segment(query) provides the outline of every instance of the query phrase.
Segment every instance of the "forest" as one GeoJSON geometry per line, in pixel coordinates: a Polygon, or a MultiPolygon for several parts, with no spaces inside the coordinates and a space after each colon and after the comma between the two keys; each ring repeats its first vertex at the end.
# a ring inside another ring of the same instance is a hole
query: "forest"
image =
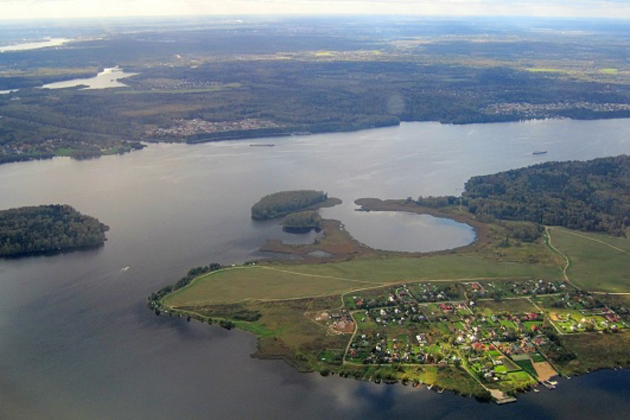
{"type": "Polygon", "coordinates": [[[322,191],[306,190],[296,190],[294,191],[284,191],[271,194],[260,199],[257,203],[252,206],[251,211],[252,219],[257,220],[263,220],[283,216],[295,212],[307,209],[312,206],[325,202],[328,198],[327,194],[322,191]]]}
{"type": "Polygon", "coordinates": [[[68,205],[42,205],[16,208],[0,211],[0,257],[15,257],[24,255],[53,252],[52,253],[81,248],[101,247],[106,239],[105,232],[109,229],[96,218],[82,214],[68,205]]]}
{"type": "Polygon", "coordinates": [[[418,204],[430,207],[443,207],[461,204],[478,217],[511,220],[529,221],[545,225],[566,227],[570,229],[605,232],[611,234],[621,236],[627,235],[630,224],[630,156],[624,155],[585,161],[549,162],[528,167],[489,175],[474,177],[467,181],[462,197],[421,197],[417,200],[418,204]]]}
{"type": "Polygon", "coordinates": [[[586,119],[630,117],[630,68],[625,60],[628,44],[626,26],[594,27],[590,36],[565,35],[559,27],[554,36],[541,39],[539,32],[504,27],[504,22],[489,22],[480,27],[464,21],[458,23],[434,21],[401,22],[337,20],[333,22],[286,20],[269,25],[254,22],[235,27],[172,26],[166,33],[160,29],[108,34],[101,39],[70,43],[60,48],[0,54],[0,89],[21,89],[17,92],[0,95],[0,163],[58,156],[91,157],[140,149],[141,143],[162,141],[191,143],[256,137],[342,131],[395,125],[405,121],[435,121],[460,124],[563,117],[586,119]],[[97,90],[63,89],[56,90],[36,89],[41,83],[97,73],[98,69],[115,65],[140,74],[124,80],[127,88],[97,90]],[[495,40],[496,31],[509,31],[510,42],[495,40]]]}

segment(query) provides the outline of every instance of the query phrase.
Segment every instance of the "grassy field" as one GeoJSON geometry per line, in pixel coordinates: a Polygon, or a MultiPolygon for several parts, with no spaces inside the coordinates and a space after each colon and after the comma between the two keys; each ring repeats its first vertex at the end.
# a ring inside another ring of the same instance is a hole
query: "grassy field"
{"type": "Polygon", "coordinates": [[[615,292],[630,292],[630,241],[626,238],[614,237],[606,235],[580,232],[557,228],[550,228],[552,243],[557,249],[568,257],[570,261],[570,265],[567,271],[567,275],[576,285],[592,291],[615,292]]]}
{"type": "Polygon", "coordinates": [[[245,267],[228,269],[202,276],[196,279],[188,286],[166,297],[164,303],[170,306],[185,306],[233,302],[256,299],[261,300],[302,298],[332,295],[389,284],[428,280],[463,280],[485,278],[499,279],[512,278],[529,278],[538,277],[552,279],[556,279],[561,275],[556,266],[526,264],[493,261],[476,256],[461,255],[441,255],[423,258],[402,258],[357,260],[339,263],[282,266],[278,265],[245,267]]]}
{"type": "Polygon", "coordinates": [[[626,367],[630,366],[630,358],[628,352],[630,345],[630,332],[625,331],[615,334],[601,334],[595,333],[571,335],[563,336],[562,341],[576,354],[577,358],[569,362],[561,363],[560,367],[563,374],[570,375],[578,373],[582,373],[599,369],[620,366],[626,367]]]}

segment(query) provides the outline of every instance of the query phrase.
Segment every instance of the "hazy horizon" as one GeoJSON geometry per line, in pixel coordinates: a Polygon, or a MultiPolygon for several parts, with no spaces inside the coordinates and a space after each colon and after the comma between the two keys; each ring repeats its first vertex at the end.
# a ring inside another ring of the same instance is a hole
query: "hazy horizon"
{"type": "Polygon", "coordinates": [[[528,0],[371,0],[364,1],[348,0],[223,0],[112,0],[108,1],[50,0],[34,0],[26,2],[22,0],[0,0],[0,7],[3,11],[0,21],[52,19],[150,17],[224,16],[267,15],[397,15],[436,17],[484,17],[503,16],[526,17],[577,18],[603,18],[630,19],[630,2],[623,0],[548,0],[544,1],[528,0]]]}

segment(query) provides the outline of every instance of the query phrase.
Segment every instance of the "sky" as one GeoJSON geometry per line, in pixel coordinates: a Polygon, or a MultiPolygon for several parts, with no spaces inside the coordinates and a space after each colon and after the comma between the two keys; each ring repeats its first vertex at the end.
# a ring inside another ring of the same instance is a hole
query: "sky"
{"type": "Polygon", "coordinates": [[[528,16],[573,17],[630,18],[630,0],[0,0],[0,20],[55,18],[65,18],[143,16],[208,15],[297,14],[396,14],[430,16],[435,15],[474,16],[528,16]]]}

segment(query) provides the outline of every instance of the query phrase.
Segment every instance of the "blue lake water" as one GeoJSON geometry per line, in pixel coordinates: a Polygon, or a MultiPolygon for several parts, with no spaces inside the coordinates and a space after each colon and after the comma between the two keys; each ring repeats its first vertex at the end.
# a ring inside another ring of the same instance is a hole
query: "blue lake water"
{"type": "Polygon", "coordinates": [[[319,189],[343,200],[344,204],[323,212],[338,217],[358,240],[385,248],[395,245],[401,224],[415,229],[404,242],[410,248],[455,246],[470,239],[471,230],[446,221],[415,216],[356,212],[353,201],[361,197],[402,198],[424,195],[459,194],[468,177],[554,160],[587,159],[630,152],[630,119],[599,121],[557,120],[456,126],[433,123],[408,123],[395,127],[355,132],[272,139],[276,147],[248,147],[252,142],[269,143],[267,139],[188,145],[151,145],[142,151],[87,161],[65,159],[0,165],[0,202],[2,208],[49,203],[67,203],[111,226],[106,245],[98,250],[0,261],[0,418],[93,419],[212,419],[261,418],[265,419],[382,418],[524,419],[529,418],[624,418],[629,409],[630,373],[606,371],[562,382],[557,391],[523,395],[516,404],[501,407],[447,394],[439,395],[425,390],[300,374],[281,362],[250,359],[256,340],[248,334],[154,315],[145,308],[145,298],[153,291],[182,277],[189,268],[211,262],[236,263],[264,256],[257,250],[267,237],[300,242],[314,239],[283,233],[276,221],[260,223],[250,220],[249,207],[263,195],[287,189],[319,189]],[[547,155],[531,155],[534,150],[548,150],[547,155]]]}

